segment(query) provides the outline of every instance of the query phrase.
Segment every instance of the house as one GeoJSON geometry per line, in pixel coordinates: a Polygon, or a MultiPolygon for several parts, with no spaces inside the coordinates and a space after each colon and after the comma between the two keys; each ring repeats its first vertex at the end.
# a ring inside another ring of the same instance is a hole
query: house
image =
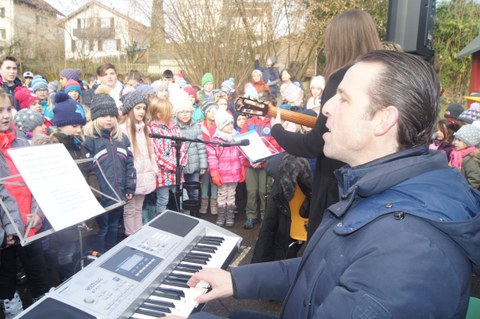
{"type": "Polygon", "coordinates": [[[57,25],[58,21],[56,16],[63,16],[60,12],[43,0],[0,0],[0,48],[3,54],[13,54],[22,59],[34,58],[37,52],[49,46],[51,48],[54,43],[63,42],[63,32],[57,25]]]}
{"type": "MultiPolygon", "coordinates": [[[[469,89],[469,95],[480,93],[480,36],[478,36],[464,48],[461,51],[457,56],[457,58],[462,58],[471,55],[471,61],[472,59],[471,68],[471,75],[469,89]]],[[[472,101],[480,102],[480,98],[477,96],[468,96],[467,99],[470,105],[472,101]]]]}
{"type": "Polygon", "coordinates": [[[119,59],[126,56],[133,57],[146,50],[149,38],[149,28],[145,25],[120,12],[117,11],[97,1],[93,0],[66,16],[61,23],[64,29],[65,47],[65,59],[88,60],[93,60],[100,61],[106,58],[110,60],[119,59]]]}

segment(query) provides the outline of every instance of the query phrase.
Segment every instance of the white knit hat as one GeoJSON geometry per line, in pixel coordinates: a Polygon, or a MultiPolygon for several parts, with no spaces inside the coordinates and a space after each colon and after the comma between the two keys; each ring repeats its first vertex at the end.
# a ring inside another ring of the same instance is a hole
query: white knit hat
{"type": "Polygon", "coordinates": [[[313,78],[312,79],[310,83],[310,88],[314,86],[318,87],[322,87],[321,88],[323,91],[325,87],[325,78],[322,76],[320,75],[313,78]]]}
{"type": "Polygon", "coordinates": [[[233,116],[223,109],[218,109],[215,115],[215,123],[218,130],[221,131],[224,127],[230,123],[233,123],[233,116]]]}

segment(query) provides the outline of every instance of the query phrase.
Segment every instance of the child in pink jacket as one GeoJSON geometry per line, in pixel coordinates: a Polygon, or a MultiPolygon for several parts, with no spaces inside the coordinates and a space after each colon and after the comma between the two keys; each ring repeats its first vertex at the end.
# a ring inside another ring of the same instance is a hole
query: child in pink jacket
{"type": "MultiPolygon", "coordinates": [[[[231,227],[234,225],[235,213],[235,192],[237,183],[245,181],[245,170],[242,164],[241,157],[241,152],[237,146],[226,147],[207,144],[208,162],[213,183],[218,186],[217,201],[218,213],[216,223],[217,225],[231,227]]],[[[233,141],[233,137],[236,133],[233,126],[233,117],[227,111],[219,109],[215,116],[215,122],[217,129],[212,139],[212,142],[228,143],[233,141]]]]}

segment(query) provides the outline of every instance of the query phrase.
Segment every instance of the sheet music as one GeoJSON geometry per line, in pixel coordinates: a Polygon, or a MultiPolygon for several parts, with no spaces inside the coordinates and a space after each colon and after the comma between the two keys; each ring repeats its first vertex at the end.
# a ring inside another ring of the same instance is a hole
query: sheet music
{"type": "Polygon", "coordinates": [[[245,155],[251,163],[257,163],[270,157],[276,154],[271,152],[257,132],[255,130],[251,130],[251,131],[233,136],[234,140],[237,141],[248,139],[251,143],[247,146],[240,146],[240,148],[245,155]]]}
{"type": "Polygon", "coordinates": [[[68,152],[63,144],[51,144],[46,145],[9,149],[8,151],[16,167],[48,220],[56,231],[79,223],[104,212],[103,208],[96,199],[77,165],[68,152]]]}

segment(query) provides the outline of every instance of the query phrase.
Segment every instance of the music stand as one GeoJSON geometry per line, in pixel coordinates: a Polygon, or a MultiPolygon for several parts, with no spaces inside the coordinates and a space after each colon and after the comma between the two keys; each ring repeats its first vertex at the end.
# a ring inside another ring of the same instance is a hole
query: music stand
{"type": "MultiPolygon", "coordinates": [[[[25,233],[17,227],[11,214],[1,197],[0,204],[13,226],[22,246],[27,245],[32,242],[58,231],[85,221],[100,214],[125,204],[112,187],[113,191],[117,198],[112,197],[88,185],[77,165],[78,164],[97,160],[93,159],[85,159],[74,161],[62,143],[9,149],[9,153],[20,174],[0,178],[0,185],[9,184],[14,184],[28,187],[43,213],[53,228],[26,238],[39,211],[32,212],[33,216],[26,228],[25,233]],[[91,190],[117,202],[107,207],[101,207],[91,190]],[[25,184],[13,183],[7,180],[18,175],[23,177],[25,184]],[[73,205],[67,206],[72,203],[66,201],[73,201],[73,205]],[[60,197],[66,195],[66,199],[60,197]],[[78,196],[73,199],[72,195],[78,196]]],[[[100,163],[96,162],[103,173],[100,163]]]]}

